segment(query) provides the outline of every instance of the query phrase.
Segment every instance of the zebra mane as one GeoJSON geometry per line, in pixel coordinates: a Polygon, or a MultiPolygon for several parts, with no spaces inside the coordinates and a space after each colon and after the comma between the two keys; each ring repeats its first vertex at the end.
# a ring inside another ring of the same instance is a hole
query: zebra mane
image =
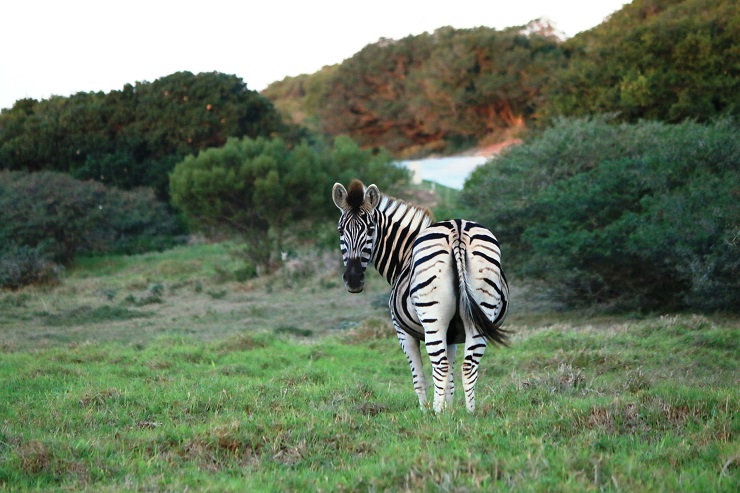
{"type": "Polygon", "coordinates": [[[422,224],[424,228],[435,222],[433,214],[428,208],[411,204],[399,199],[381,193],[381,199],[376,209],[386,215],[394,214],[398,212],[400,218],[409,214],[413,215],[413,222],[416,223],[417,221],[422,224]]]}
{"type": "Polygon", "coordinates": [[[363,184],[360,180],[355,179],[351,183],[348,191],[347,198],[347,204],[354,210],[359,209],[363,204],[364,200],[365,188],[363,184]]]}

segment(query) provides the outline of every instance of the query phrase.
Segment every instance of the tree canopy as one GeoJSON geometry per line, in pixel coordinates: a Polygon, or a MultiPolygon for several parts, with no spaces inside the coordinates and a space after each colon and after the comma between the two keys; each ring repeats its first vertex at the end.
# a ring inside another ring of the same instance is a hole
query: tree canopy
{"type": "Polygon", "coordinates": [[[387,188],[406,177],[406,171],[393,165],[387,153],[374,154],[360,149],[351,138],[337,138],[331,148],[313,148],[305,142],[293,147],[289,146],[280,138],[230,139],[224,147],[205,150],[196,156],[190,155],[176,166],[170,178],[173,203],[182,210],[196,227],[206,231],[236,234],[247,242],[251,260],[268,270],[281,251],[288,226],[295,230],[303,222],[314,224],[330,217],[335,210],[330,197],[331,188],[336,181],[348,182],[358,176],[387,188]]]}
{"type": "Polygon", "coordinates": [[[313,76],[303,76],[297,80],[287,79],[268,88],[264,93],[275,99],[286,111],[296,113],[304,121],[314,117],[322,131],[330,135],[348,134],[366,148],[383,146],[395,153],[412,153],[421,149],[441,149],[469,145],[503,129],[520,124],[532,117],[543,93],[548,75],[566,62],[558,42],[547,25],[534,22],[526,28],[522,26],[499,31],[490,28],[460,29],[445,27],[426,33],[397,40],[383,39],[367,46],[338,66],[326,68],[313,76]],[[295,99],[305,100],[305,104],[296,106],[295,99]],[[314,84],[313,78],[320,79],[321,84],[314,84]]]}
{"type": "Polygon", "coordinates": [[[740,14],[736,0],[634,0],[602,24],[565,42],[563,46],[569,60],[568,66],[554,77],[549,100],[542,111],[551,116],[563,115],[580,116],[602,113],[617,113],[620,120],[654,119],[669,122],[680,122],[687,118],[705,121],[725,112],[737,114],[740,109],[740,14]]]}
{"type": "Polygon", "coordinates": [[[80,93],[67,97],[55,97],[40,101],[28,99],[18,101],[10,110],[4,110],[0,115],[0,169],[32,171],[56,171],[68,173],[80,179],[91,179],[126,189],[149,185],[163,198],[167,196],[168,174],[172,167],[185,156],[207,148],[223,146],[229,137],[255,137],[272,135],[286,129],[271,102],[257,92],[249,90],[239,77],[214,72],[195,75],[188,72],[179,72],[152,82],[140,82],[109,93],[80,93]]]}
{"type": "Polygon", "coordinates": [[[367,149],[383,145],[399,157],[432,152],[449,153],[496,138],[504,130],[524,126],[544,129],[557,116],[585,116],[613,112],[619,121],[657,120],[674,123],[689,119],[705,122],[723,114],[738,115],[740,105],[740,13],[736,0],[635,0],[596,27],[564,41],[555,36],[551,27],[541,22],[500,30],[490,28],[456,29],[448,27],[398,40],[380,39],[341,63],[313,74],[274,83],[264,91],[284,112],[331,135],[349,134],[367,149]]]}

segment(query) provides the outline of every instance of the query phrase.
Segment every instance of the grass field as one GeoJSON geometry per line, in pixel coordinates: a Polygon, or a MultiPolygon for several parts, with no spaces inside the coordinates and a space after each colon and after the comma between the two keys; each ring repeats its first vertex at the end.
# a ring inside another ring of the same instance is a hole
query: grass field
{"type": "Polygon", "coordinates": [[[406,361],[393,335],[384,304],[387,288],[382,279],[372,276],[363,295],[346,294],[335,270],[336,256],[313,255],[313,269],[299,263],[272,277],[237,283],[239,265],[227,254],[225,245],[196,245],[144,256],[89,258],[65,273],[62,285],[0,293],[0,489],[11,491],[381,491],[738,491],[740,413],[738,319],[687,314],[624,318],[550,312],[532,303],[526,292],[516,289],[508,328],[514,331],[511,349],[488,349],[481,366],[476,414],[468,415],[459,391],[452,411],[442,415],[419,411],[406,361]]]}

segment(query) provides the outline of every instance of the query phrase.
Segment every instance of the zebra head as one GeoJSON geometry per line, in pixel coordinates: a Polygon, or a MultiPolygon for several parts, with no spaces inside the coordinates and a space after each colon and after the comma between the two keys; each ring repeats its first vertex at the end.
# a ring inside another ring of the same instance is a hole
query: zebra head
{"type": "Polygon", "coordinates": [[[374,184],[366,188],[360,180],[353,180],[348,190],[339,183],[335,183],[332,193],[334,203],[342,212],[338,225],[338,230],[340,237],[340,246],[345,267],[343,279],[349,292],[355,293],[362,292],[364,285],[364,274],[368,264],[372,258],[374,237],[376,227],[374,210],[380,201],[380,191],[374,184]]]}

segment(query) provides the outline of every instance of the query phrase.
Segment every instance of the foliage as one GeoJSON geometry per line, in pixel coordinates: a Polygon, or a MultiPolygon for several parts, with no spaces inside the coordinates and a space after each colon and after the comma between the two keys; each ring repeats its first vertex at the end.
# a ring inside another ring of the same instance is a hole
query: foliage
{"type": "Polygon", "coordinates": [[[132,190],[122,190],[115,188],[107,188],[104,201],[101,205],[104,218],[100,227],[88,233],[83,253],[113,253],[134,254],[166,249],[183,242],[187,229],[182,218],[177,217],[168,205],[157,199],[151,188],[139,188],[132,190]]]}
{"type": "MultiPolygon", "coordinates": [[[[396,165],[388,153],[382,148],[370,151],[362,149],[359,144],[347,135],[335,138],[331,147],[319,150],[319,157],[327,168],[328,180],[321,186],[322,192],[328,182],[339,182],[348,185],[352,179],[359,178],[368,184],[374,183],[382,190],[390,194],[399,189],[399,184],[407,182],[408,178],[407,170],[396,165]]],[[[335,218],[336,208],[330,197],[325,197],[321,194],[317,199],[322,205],[323,217],[335,218]]]]}
{"type": "Polygon", "coordinates": [[[740,40],[740,14],[735,0],[634,0],[598,27],[570,39],[562,46],[569,58],[568,67],[556,75],[548,103],[542,108],[545,115],[586,115],[618,111],[621,120],[634,122],[642,118],[658,119],[669,122],[679,122],[687,118],[706,121],[725,112],[736,114],[740,109],[740,69],[738,65],[740,40]]]}
{"type": "Polygon", "coordinates": [[[382,145],[397,155],[411,156],[432,152],[452,152],[497,138],[507,129],[523,126],[543,128],[560,115],[583,116],[616,112],[620,121],[634,122],[645,118],[675,123],[691,118],[704,123],[724,114],[737,115],[740,108],[740,77],[738,61],[740,41],[740,17],[735,0],[635,0],[594,28],[563,42],[557,38],[548,24],[538,21],[500,31],[484,27],[458,30],[448,27],[398,40],[382,39],[339,64],[311,74],[274,83],[263,92],[297,121],[308,122],[332,135],[348,134],[366,148],[382,145]]]}
{"type": "Polygon", "coordinates": [[[319,109],[329,98],[330,86],[329,82],[338,68],[338,65],[325,66],[320,70],[312,74],[304,74],[293,77],[286,77],[281,81],[273,82],[260,93],[273,102],[285,121],[291,121],[315,133],[320,132],[321,128],[317,117],[319,109]]]}
{"type": "Polygon", "coordinates": [[[249,258],[268,272],[283,250],[283,243],[288,227],[295,230],[302,223],[312,224],[330,217],[333,207],[330,198],[331,187],[336,180],[348,182],[357,175],[384,185],[390,185],[405,177],[405,171],[392,165],[388,156],[382,152],[375,154],[362,150],[349,138],[339,137],[331,148],[314,149],[305,142],[291,148],[281,139],[231,139],[223,148],[206,150],[195,156],[189,156],[175,168],[171,176],[171,188],[174,205],[182,209],[195,226],[205,231],[235,233],[247,242],[249,258]]]}
{"type": "Polygon", "coordinates": [[[451,28],[441,28],[434,32],[434,49],[420,69],[411,73],[407,93],[414,116],[428,134],[441,134],[451,147],[460,142],[475,142],[500,132],[504,129],[520,127],[534,117],[552,73],[566,63],[557,39],[552,35],[549,25],[536,21],[525,27],[514,27],[501,31],[482,28],[458,31],[451,28]]]}
{"type": "Polygon", "coordinates": [[[102,206],[105,199],[105,187],[98,183],[77,181],[67,174],[50,172],[29,174],[3,172],[2,177],[3,186],[0,195],[0,244],[8,244],[12,242],[40,249],[51,260],[65,264],[71,262],[77,252],[85,243],[88,232],[96,230],[102,223],[104,218],[102,206]]]}
{"type": "Polygon", "coordinates": [[[19,246],[14,243],[6,243],[0,250],[0,288],[17,289],[30,284],[48,284],[58,280],[59,268],[45,256],[39,247],[30,247],[26,245],[19,246]]]}
{"type": "Polygon", "coordinates": [[[479,139],[533,117],[550,73],[565,62],[559,43],[546,25],[534,21],[527,27],[515,27],[500,31],[488,28],[462,29],[444,28],[399,40],[383,39],[369,45],[339,65],[325,68],[313,75],[286,79],[270,86],[264,93],[300,121],[318,120],[321,129],[331,135],[348,134],[366,148],[383,146],[395,153],[411,153],[421,149],[440,150],[469,146],[479,139]]]}
{"type": "Polygon", "coordinates": [[[124,191],[109,189],[97,182],[76,180],[67,174],[52,172],[27,173],[0,171],[0,253],[2,260],[0,286],[15,288],[25,284],[47,280],[55,273],[54,264],[68,265],[80,253],[105,252],[134,253],[172,246],[183,229],[165,205],[157,201],[151,190],[124,191]]]}
{"type": "Polygon", "coordinates": [[[560,121],[540,136],[476,170],[464,186],[463,199],[477,211],[476,217],[494,230],[505,247],[504,256],[512,271],[542,280],[556,298],[570,306],[598,303],[617,303],[621,308],[659,310],[680,308],[736,310],[739,305],[740,251],[738,241],[740,148],[736,121],[727,119],[706,125],[689,122],[677,125],[648,122],[612,125],[605,118],[560,121]]]}
{"type": "Polygon", "coordinates": [[[53,97],[48,100],[20,100],[9,110],[0,113],[0,169],[35,171],[45,170],[70,173],[81,179],[92,179],[124,189],[146,186],[154,188],[161,199],[167,197],[168,174],[172,167],[185,156],[203,149],[222,146],[230,136],[256,137],[286,130],[269,100],[249,90],[239,77],[214,72],[195,75],[188,72],[179,72],[151,82],[140,82],[109,93],[79,93],[69,97],[53,97]]]}

